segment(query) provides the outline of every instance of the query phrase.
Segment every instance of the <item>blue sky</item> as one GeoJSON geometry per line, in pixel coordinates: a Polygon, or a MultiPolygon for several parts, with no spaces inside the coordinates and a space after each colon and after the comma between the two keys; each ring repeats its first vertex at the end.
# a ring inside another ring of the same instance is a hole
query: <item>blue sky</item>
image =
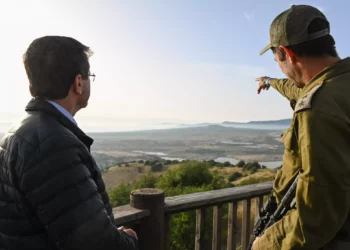
{"type": "Polygon", "coordinates": [[[2,56],[0,60],[0,66],[4,71],[0,84],[3,96],[0,100],[0,122],[10,122],[19,118],[25,105],[29,101],[28,84],[22,63],[21,56],[31,41],[37,37],[47,35],[60,35],[71,36],[90,46],[95,53],[91,59],[91,71],[98,75],[92,87],[92,94],[88,108],[78,113],[76,117],[81,127],[87,129],[118,130],[118,123],[130,124],[130,128],[146,122],[209,122],[262,120],[288,118],[293,114],[288,102],[272,90],[257,95],[255,78],[265,74],[274,77],[284,77],[274,61],[271,52],[260,57],[259,52],[268,43],[269,26],[275,16],[293,4],[308,4],[316,6],[324,12],[331,23],[331,32],[336,41],[341,58],[349,55],[347,23],[350,23],[348,11],[350,3],[346,1],[287,1],[269,0],[267,4],[259,0],[233,1],[172,1],[168,0],[156,1],[111,1],[87,1],[83,4],[78,1],[34,1],[5,1],[1,3],[0,20],[2,56]]]}

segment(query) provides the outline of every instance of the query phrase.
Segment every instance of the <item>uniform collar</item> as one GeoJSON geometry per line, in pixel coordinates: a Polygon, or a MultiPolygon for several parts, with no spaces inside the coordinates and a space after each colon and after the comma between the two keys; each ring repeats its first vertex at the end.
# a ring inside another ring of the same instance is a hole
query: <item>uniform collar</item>
{"type": "Polygon", "coordinates": [[[311,80],[302,90],[299,95],[299,99],[310,91],[315,87],[322,84],[323,83],[332,78],[342,74],[350,71],[350,57],[347,57],[327,67],[316,75],[311,80]]]}

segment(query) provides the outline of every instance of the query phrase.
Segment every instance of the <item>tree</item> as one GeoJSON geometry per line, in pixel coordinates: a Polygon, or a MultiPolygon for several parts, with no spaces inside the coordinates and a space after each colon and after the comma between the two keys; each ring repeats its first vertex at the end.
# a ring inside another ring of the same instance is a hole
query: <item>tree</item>
{"type": "Polygon", "coordinates": [[[157,165],[155,164],[160,163],[156,160],[152,161],[151,161],[149,165],[152,166],[157,165]]]}
{"type": "Polygon", "coordinates": [[[213,190],[216,190],[228,187],[228,184],[226,180],[223,176],[218,175],[214,175],[212,180],[211,185],[213,190]]]}
{"type": "Polygon", "coordinates": [[[210,167],[212,167],[216,165],[218,163],[213,160],[208,160],[210,161],[206,161],[208,162],[210,167]]]}
{"type": "Polygon", "coordinates": [[[157,188],[159,188],[165,191],[175,188],[194,187],[201,187],[207,185],[211,185],[213,177],[209,170],[209,163],[193,162],[182,162],[179,168],[171,169],[168,170],[159,181],[157,184],[157,188]]]}
{"type": "Polygon", "coordinates": [[[164,163],[164,165],[170,165],[172,163],[171,160],[166,160],[164,163]]]}
{"type": "Polygon", "coordinates": [[[224,162],[223,165],[224,167],[228,167],[231,166],[231,163],[228,161],[224,162]]]}
{"type": "Polygon", "coordinates": [[[154,172],[159,172],[163,170],[163,164],[158,162],[159,163],[156,163],[152,165],[151,166],[151,171],[154,172]]]}
{"type": "Polygon", "coordinates": [[[262,168],[261,167],[261,165],[257,162],[256,161],[252,163],[254,167],[256,167],[258,169],[262,168]]]}
{"type": "Polygon", "coordinates": [[[109,190],[108,189],[109,198],[110,196],[110,201],[113,207],[125,205],[130,203],[130,194],[132,190],[132,189],[131,185],[128,185],[123,183],[118,186],[109,190]]]}
{"type": "Polygon", "coordinates": [[[253,166],[249,169],[250,173],[251,174],[252,174],[256,172],[257,172],[258,168],[255,166],[253,166]]]}
{"type": "Polygon", "coordinates": [[[147,174],[143,175],[139,180],[134,182],[132,187],[133,187],[134,191],[135,189],[148,188],[155,188],[156,186],[157,180],[158,182],[158,177],[155,177],[157,176],[151,174],[151,172],[147,172],[147,174]]]}
{"type": "Polygon", "coordinates": [[[261,167],[259,163],[257,162],[253,162],[251,163],[247,163],[244,167],[243,169],[249,171],[254,168],[255,169],[260,169],[261,167]]]}
{"type": "Polygon", "coordinates": [[[235,165],[238,167],[243,168],[245,166],[245,162],[241,160],[235,165]]]}
{"type": "Polygon", "coordinates": [[[235,172],[233,173],[228,177],[228,181],[232,182],[233,181],[237,180],[238,178],[242,177],[242,174],[239,172],[235,172]]]}

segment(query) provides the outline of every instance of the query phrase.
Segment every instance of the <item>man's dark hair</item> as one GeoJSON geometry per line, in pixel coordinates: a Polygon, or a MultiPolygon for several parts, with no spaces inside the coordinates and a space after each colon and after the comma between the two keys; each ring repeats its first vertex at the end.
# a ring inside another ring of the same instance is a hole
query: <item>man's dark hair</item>
{"type": "Polygon", "coordinates": [[[73,83],[75,78],[80,73],[83,78],[87,80],[90,68],[89,59],[93,52],[89,48],[73,38],[60,36],[46,36],[37,39],[32,42],[23,56],[24,65],[30,84],[30,92],[33,97],[37,97],[49,99],[62,99],[67,97],[70,88],[73,83]]]}
{"type": "MultiPolygon", "coordinates": [[[[299,44],[295,45],[287,46],[286,47],[292,50],[297,56],[302,57],[323,57],[328,56],[337,57],[338,55],[335,46],[335,41],[331,35],[326,35],[326,36],[309,41],[299,44]]],[[[308,28],[308,33],[311,34],[329,27],[329,23],[323,19],[317,18],[311,22],[308,28]]],[[[272,51],[281,54],[279,50],[275,48],[272,48],[272,51]]],[[[280,57],[284,58],[283,55],[278,55],[280,57]]]]}

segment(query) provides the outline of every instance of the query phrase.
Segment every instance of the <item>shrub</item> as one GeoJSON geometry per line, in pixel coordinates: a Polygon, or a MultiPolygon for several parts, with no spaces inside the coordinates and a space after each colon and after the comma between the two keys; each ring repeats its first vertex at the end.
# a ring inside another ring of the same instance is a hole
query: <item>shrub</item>
{"type": "Polygon", "coordinates": [[[153,165],[151,165],[151,171],[154,172],[159,172],[163,170],[163,164],[158,162],[159,163],[157,163],[153,165]]]}
{"type": "Polygon", "coordinates": [[[242,161],[240,161],[235,165],[238,167],[243,168],[245,166],[245,162],[241,160],[242,161]]]}
{"type": "Polygon", "coordinates": [[[123,183],[112,189],[108,190],[108,194],[110,198],[111,205],[114,207],[116,206],[120,206],[131,203],[130,202],[130,194],[132,190],[132,189],[131,185],[128,185],[123,183]]]}
{"type": "Polygon", "coordinates": [[[166,160],[164,163],[164,165],[170,165],[172,162],[170,160],[166,160]]]}
{"type": "Polygon", "coordinates": [[[148,188],[155,188],[156,186],[157,180],[158,182],[158,177],[157,177],[150,172],[147,172],[147,174],[143,175],[140,179],[134,182],[132,187],[135,191],[135,189],[148,188]]]}
{"type": "Polygon", "coordinates": [[[231,163],[227,161],[223,163],[223,166],[226,167],[230,167],[231,165],[231,163]]]}
{"type": "Polygon", "coordinates": [[[242,177],[242,174],[239,172],[235,172],[233,173],[228,177],[228,181],[232,182],[233,181],[237,180],[238,178],[242,177]]]}

